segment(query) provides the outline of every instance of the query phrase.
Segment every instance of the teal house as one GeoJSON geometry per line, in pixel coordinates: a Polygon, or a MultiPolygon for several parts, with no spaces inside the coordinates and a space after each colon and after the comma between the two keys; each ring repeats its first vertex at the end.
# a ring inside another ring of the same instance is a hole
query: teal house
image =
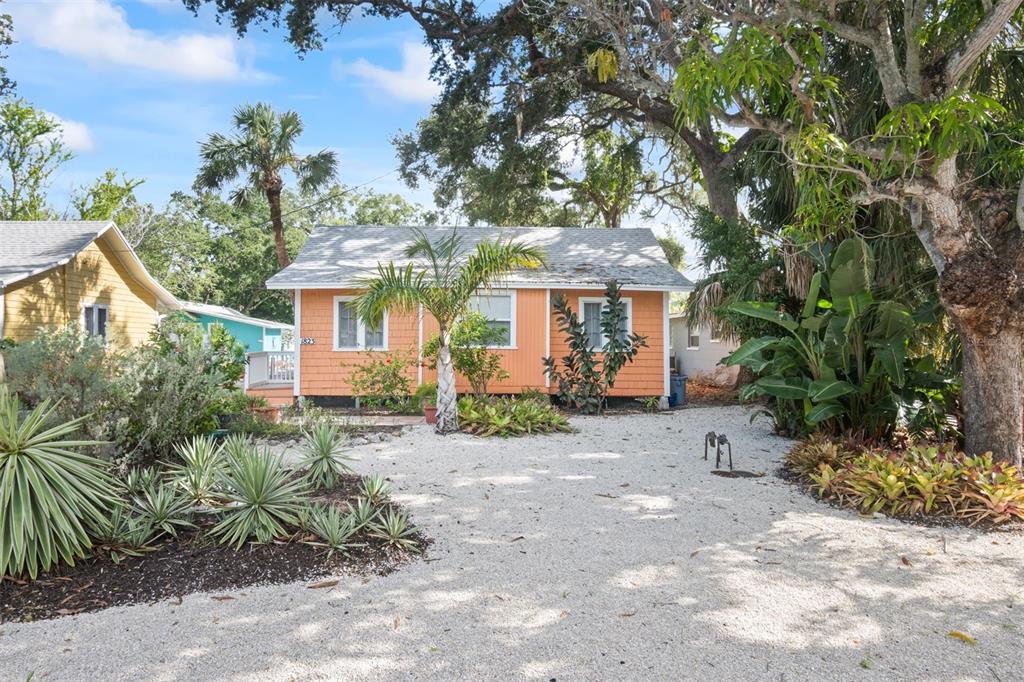
{"type": "Polygon", "coordinates": [[[293,349],[293,325],[249,316],[231,308],[210,304],[181,301],[182,309],[207,331],[214,326],[221,326],[245,346],[246,353],[288,351],[293,349]]]}

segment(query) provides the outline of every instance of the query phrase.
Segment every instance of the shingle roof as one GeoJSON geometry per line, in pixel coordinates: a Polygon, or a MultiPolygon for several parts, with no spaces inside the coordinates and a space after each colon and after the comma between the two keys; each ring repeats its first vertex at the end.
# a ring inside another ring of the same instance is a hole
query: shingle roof
{"type": "Polygon", "coordinates": [[[234,309],[224,306],[186,301],[181,301],[182,309],[187,312],[232,320],[256,326],[289,330],[293,329],[293,325],[260,318],[252,317],[234,309]]]}
{"type": "Polygon", "coordinates": [[[0,286],[7,285],[66,262],[98,237],[111,223],[102,221],[0,221],[0,286]]]}
{"type": "Polygon", "coordinates": [[[175,297],[150,275],[137,255],[112,221],[0,221],[0,288],[7,287],[21,280],[66,263],[93,242],[102,237],[109,238],[111,247],[122,256],[122,260],[132,277],[149,289],[163,306],[172,309],[178,308],[179,304],[175,297]]]}
{"type": "MultiPolygon", "coordinates": [[[[625,288],[690,291],[693,284],[670,265],[651,230],[646,229],[458,227],[458,232],[468,249],[481,240],[512,239],[544,249],[547,260],[546,268],[515,271],[503,280],[502,285],[533,287],[553,286],[590,288],[601,287],[614,278],[625,288]]],[[[295,261],[269,279],[266,286],[279,289],[347,287],[357,286],[361,278],[374,275],[378,263],[406,264],[410,261],[404,252],[415,237],[412,227],[319,226],[310,235],[295,261]]],[[[450,227],[432,227],[423,230],[433,242],[452,232],[450,227]]]]}

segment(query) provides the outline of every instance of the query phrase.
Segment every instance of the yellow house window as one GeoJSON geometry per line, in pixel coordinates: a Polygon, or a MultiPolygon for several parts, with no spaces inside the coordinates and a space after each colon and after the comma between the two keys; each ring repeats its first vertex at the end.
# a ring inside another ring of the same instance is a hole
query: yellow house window
{"type": "Polygon", "coordinates": [[[109,316],[109,309],[107,305],[93,305],[83,306],[83,328],[90,336],[98,336],[106,340],[107,336],[107,324],[109,316]]]}

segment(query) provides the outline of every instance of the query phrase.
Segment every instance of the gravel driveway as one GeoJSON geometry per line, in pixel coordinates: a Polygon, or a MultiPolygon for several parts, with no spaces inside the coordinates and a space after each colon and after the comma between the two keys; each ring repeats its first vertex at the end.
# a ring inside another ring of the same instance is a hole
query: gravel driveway
{"type": "Polygon", "coordinates": [[[0,635],[0,680],[111,680],[536,679],[541,680],[640,679],[1020,679],[1024,642],[1024,535],[917,527],[885,520],[867,520],[817,503],[772,474],[787,443],[748,421],[740,408],[704,408],[659,415],[573,419],[580,433],[502,441],[459,436],[441,440],[422,426],[393,441],[359,446],[358,470],[389,475],[400,499],[436,541],[427,557],[387,577],[345,578],[331,591],[297,584],[248,589],[228,602],[193,594],[182,601],[122,608],[32,624],[5,624],[0,635]],[[770,472],[763,478],[721,479],[701,457],[703,434],[713,429],[730,435],[738,468],[770,472]],[[977,639],[975,647],[946,635],[954,629],[977,639]]]}

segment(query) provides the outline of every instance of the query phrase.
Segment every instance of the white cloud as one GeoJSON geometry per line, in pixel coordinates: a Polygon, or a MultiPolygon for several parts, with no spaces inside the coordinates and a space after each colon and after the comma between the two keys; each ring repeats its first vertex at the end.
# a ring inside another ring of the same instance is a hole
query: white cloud
{"type": "Polygon", "coordinates": [[[340,76],[356,76],[366,88],[381,91],[397,99],[412,102],[432,102],[441,91],[440,85],[430,80],[429,75],[432,59],[431,51],[426,46],[406,41],[402,46],[402,67],[397,70],[391,70],[371,63],[365,59],[361,58],[350,64],[335,62],[334,67],[335,73],[340,76]]]}
{"type": "Polygon", "coordinates": [[[193,80],[233,80],[243,75],[233,36],[184,33],[176,35],[160,35],[130,26],[123,9],[113,6],[109,0],[79,0],[75,2],[11,4],[6,7],[14,19],[16,38],[97,65],[109,64],[134,67],[171,74],[193,80]]]}
{"type": "Polygon", "coordinates": [[[61,126],[61,131],[60,136],[67,147],[76,152],[86,152],[95,149],[95,142],[88,126],[84,123],[64,118],[50,112],[45,112],[48,117],[53,120],[61,126]]]}

